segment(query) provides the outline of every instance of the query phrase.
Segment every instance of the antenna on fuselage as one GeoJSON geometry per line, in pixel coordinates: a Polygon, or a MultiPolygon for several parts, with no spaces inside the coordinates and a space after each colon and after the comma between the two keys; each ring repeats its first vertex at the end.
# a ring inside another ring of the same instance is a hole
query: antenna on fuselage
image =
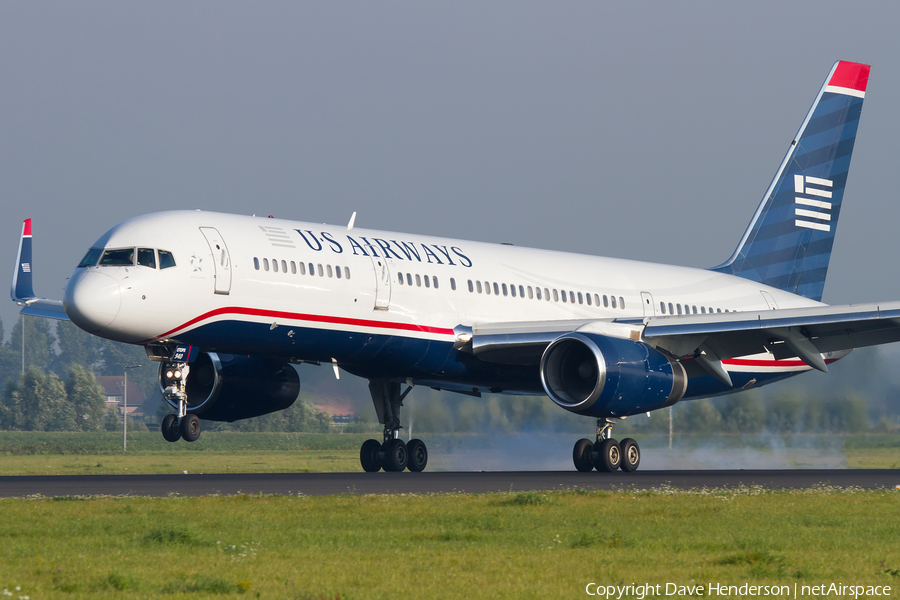
{"type": "Polygon", "coordinates": [[[352,230],[354,226],[357,213],[358,212],[354,211],[351,216],[347,226],[347,231],[352,230]]]}

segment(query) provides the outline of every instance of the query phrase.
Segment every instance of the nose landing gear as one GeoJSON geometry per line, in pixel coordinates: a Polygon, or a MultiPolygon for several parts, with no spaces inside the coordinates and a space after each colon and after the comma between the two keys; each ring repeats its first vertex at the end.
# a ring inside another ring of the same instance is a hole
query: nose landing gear
{"type": "Polygon", "coordinates": [[[179,413],[166,415],[161,422],[161,431],[164,438],[170,442],[175,442],[182,438],[188,442],[193,442],[200,438],[201,430],[200,418],[194,414],[187,414],[187,394],[185,390],[190,367],[187,363],[180,362],[164,364],[161,372],[165,379],[164,397],[171,403],[177,403],[179,413]]]}
{"type": "Polygon", "coordinates": [[[399,415],[403,400],[411,390],[411,385],[401,394],[399,382],[373,380],[368,384],[379,422],[384,424],[383,444],[373,439],[365,440],[360,451],[360,463],[365,472],[376,472],[382,469],[389,472],[400,472],[406,469],[412,472],[421,472],[427,464],[428,456],[427,448],[423,440],[413,439],[406,443],[399,438],[400,426],[399,415]]]}
{"type": "Polygon", "coordinates": [[[620,468],[626,472],[633,472],[638,469],[640,462],[640,449],[638,444],[634,439],[626,438],[621,443],[611,438],[613,421],[609,419],[597,419],[597,425],[596,442],[591,442],[588,438],[583,438],[577,441],[573,450],[573,461],[577,470],[581,472],[588,472],[595,468],[597,471],[614,472],[620,468]]]}

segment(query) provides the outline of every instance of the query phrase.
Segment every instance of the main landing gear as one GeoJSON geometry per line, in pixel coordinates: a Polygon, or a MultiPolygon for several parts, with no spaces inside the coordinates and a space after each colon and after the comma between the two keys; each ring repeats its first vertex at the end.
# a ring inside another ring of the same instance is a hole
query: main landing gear
{"type": "Polygon", "coordinates": [[[619,442],[611,438],[613,422],[609,419],[598,418],[597,423],[596,441],[592,442],[588,438],[583,438],[577,441],[573,450],[573,461],[577,470],[581,472],[588,472],[595,468],[597,471],[614,472],[620,468],[627,472],[633,472],[637,470],[640,463],[640,449],[638,443],[633,439],[627,438],[619,442]]]}
{"type": "Polygon", "coordinates": [[[425,468],[428,458],[427,448],[424,442],[418,439],[413,439],[406,443],[399,438],[400,426],[399,415],[403,400],[411,390],[411,385],[401,394],[399,382],[372,380],[369,384],[369,388],[379,421],[384,426],[383,435],[383,444],[373,439],[365,440],[360,451],[360,460],[363,470],[367,472],[376,472],[380,470],[395,472],[400,472],[406,469],[412,472],[420,472],[425,468]]]}
{"type": "Polygon", "coordinates": [[[194,414],[187,414],[187,395],[185,391],[186,383],[190,368],[186,363],[170,363],[165,366],[165,378],[166,386],[163,392],[166,399],[176,402],[178,406],[178,413],[165,415],[161,423],[161,431],[164,439],[170,442],[175,442],[182,438],[186,441],[193,442],[200,438],[201,430],[200,418],[194,414]]]}

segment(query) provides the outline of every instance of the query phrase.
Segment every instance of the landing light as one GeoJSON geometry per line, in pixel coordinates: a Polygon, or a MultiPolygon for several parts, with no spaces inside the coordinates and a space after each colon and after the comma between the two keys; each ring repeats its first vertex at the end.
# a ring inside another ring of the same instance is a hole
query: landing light
{"type": "Polygon", "coordinates": [[[177,379],[180,379],[182,374],[180,370],[176,370],[174,373],[174,377],[177,379]]]}
{"type": "Polygon", "coordinates": [[[166,372],[166,378],[168,379],[172,379],[174,376],[173,372],[171,370],[166,372]]]}

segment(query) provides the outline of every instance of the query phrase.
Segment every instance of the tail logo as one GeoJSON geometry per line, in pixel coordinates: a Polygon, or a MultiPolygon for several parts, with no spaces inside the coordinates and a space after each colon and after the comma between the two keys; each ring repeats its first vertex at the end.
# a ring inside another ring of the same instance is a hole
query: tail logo
{"type": "Polygon", "coordinates": [[[794,226],[828,232],[832,229],[830,224],[832,204],[829,200],[833,197],[830,188],[834,185],[832,180],[800,175],[794,175],[795,191],[795,204],[802,207],[795,207],[795,216],[807,219],[815,219],[815,221],[796,219],[794,226]]]}
{"type": "Polygon", "coordinates": [[[31,271],[31,267],[30,263],[21,263],[22,271],[25,273],[30,273],[31,271]]]}

